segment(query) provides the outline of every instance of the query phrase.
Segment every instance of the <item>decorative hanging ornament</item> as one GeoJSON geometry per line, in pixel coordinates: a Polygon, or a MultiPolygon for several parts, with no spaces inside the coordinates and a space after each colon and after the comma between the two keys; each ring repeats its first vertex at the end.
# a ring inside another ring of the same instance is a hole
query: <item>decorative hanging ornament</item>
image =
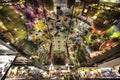
{"type": "Polygon", "coordinates": [[[51,11],[55,10],[54,9],[54,4],[53,0],[43,0],[43,4],[46,10],[51,11]]]}
{"type": "Polygon", "coordinates": [[[73,4],[74,6],[75,0],[67,0],[67,7],[70,8],[72,7],[73,4]]]}

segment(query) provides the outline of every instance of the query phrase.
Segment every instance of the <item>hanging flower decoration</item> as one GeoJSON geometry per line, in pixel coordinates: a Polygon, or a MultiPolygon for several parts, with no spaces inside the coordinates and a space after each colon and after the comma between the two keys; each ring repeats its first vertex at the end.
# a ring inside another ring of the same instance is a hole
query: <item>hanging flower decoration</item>
{"type": "Polygon", "coordinates": [[[45,0],[43,3],[42,0],[36,0],[34,1],[30,0],[26,0],[24,4],[24,6],[23,6],[20,4],[16,5],[18,4],[13,5],[14,9],[18,10],[22,15],[23,13],[23,17],[24,15],[27,20],[27,22],[28,20],[30,24],[28,25],[27,23],[27,28],[31,28],[30,29],[35,27],[35,23],[36,19],[39,20],[41,20],[46,17],[46,18],[49,17],[50,17],[50,12],[49,14],[46,10],[48,9],[45,10],[43,6],[44,4],[45,6],[45,0]]]}

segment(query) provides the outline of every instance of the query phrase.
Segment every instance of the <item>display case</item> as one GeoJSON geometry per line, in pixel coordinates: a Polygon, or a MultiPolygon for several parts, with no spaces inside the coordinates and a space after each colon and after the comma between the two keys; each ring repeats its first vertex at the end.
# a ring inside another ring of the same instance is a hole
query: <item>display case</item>
{"type": "Polygon", "coordinates": [[[17,53],[18,52],[13,49],[12,48],[9,44],[7,44],[4,42],[0,40],[0,80],[4,80],[5,77],[9,69],[16,58],[17,54],[17,53]]]}
{"type": "Polygon", "coordinates": [[[10,56],[6,55],[0,55],[0,79],[2,79],[6,72],[9,68],[13,61],[15,57],[15,55],[10,56]]]}

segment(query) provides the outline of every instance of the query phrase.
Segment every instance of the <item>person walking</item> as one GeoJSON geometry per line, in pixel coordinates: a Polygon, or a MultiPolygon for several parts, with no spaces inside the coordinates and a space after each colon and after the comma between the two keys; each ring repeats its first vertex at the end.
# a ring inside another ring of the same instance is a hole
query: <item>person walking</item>
{"type": "Polygon", "coordinates": [[[119,66],[118,72],[120,75],[120,68],[119,66]]]}

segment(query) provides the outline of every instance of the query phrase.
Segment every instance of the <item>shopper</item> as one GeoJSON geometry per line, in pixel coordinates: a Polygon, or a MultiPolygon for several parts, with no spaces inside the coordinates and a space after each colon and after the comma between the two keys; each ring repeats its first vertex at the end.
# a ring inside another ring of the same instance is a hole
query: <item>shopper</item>
{"type": "Polygon", "coordinates": [[[119,66],[118,72],[120,75],[120,68],[119,66]]]}

